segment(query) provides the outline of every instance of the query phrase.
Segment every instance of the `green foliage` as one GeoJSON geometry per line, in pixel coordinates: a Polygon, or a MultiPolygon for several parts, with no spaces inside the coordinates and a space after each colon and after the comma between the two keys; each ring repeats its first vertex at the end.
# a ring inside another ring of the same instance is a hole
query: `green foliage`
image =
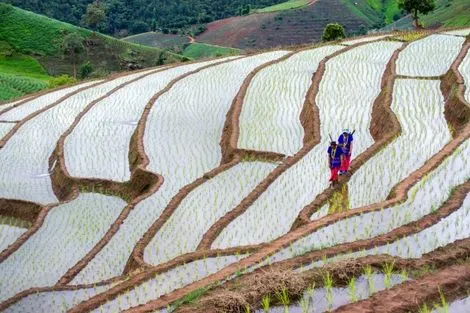
{"type": "Polygon", "coordinates": [[[187,57],[195,59],[206,58],[210,58],[222,56],[237,55],[241,53],[241,50],[230,48],[225,47],[217,46],[201,43],[192,43],[183,51],[183,55],[187,57]]]}
{"type": "Polygon", "coordinates": [[[95,70],[94,69],[90,62],[86,62],[86,63],[81,65],[80,68],[79,72],[80,74],[80,78],[83,79],[90,77],[91,73],[95,70]]]}
{"type": "Polygon", "coordinates": [[[49,77],[42,66],[32,57],[13,52],[12,54],[8,56],[0,55],[0,73],[5,73],[30,76],[29,77],[48,81],[49,77]]]}
{"type": "Polygon", "coordinates": [[[212,286],[208,286],[208,287],[199,288],[189,293],[180,299],[176,301],[171,305],[172,311],[174,311],[179,307],[183,305],[192,303],[196,302],[199,298],[205,294],[211,289],[213,288],[212,286]]]}
{"type": "MultiPolygon", "coordinates": [[[[106,19],[103,23],[89,26],[97,26],[99,31],[110,34],[116,34],[123,30],[129,30],[135,21],[142,21],[149,26],[155,25],[155,29],[159,30],[168,29],[184,29],[192,25],[208,23],[212,21],[238,15],[241,8],[247,15],[251,9],[257,9],[285,2],[286,0],[193,0],[176,1],[159,0],[100,0],[100,4],[106,8],[106,19]]],[[[34,1],[14,0],[5,0],[6,2],[34,12],[47,15],[53,18],[77,25],[82,21],[82,17],[86,13],[91,0],[73,0],[69,1],[49,0],[34,1]]]]}
{"type": "Polygon", "coordinates": [[[49,83],[48,87],[50,88],[54,88],[65,85],[69,85],[75,83],[76,81],[74,78],[68,75],[60,75],[62,76],[55,77],[50,80],[49,83]]]}
{"type": "Polygon", "coordinates": [[[96,30],[97,26],[101,23],[106,19],[105,9],[103,5],[97,1],[95,1],[87,6],[87,8],[86,12],[83,17],[83,19],[86,24],[87,25],[94,30],[96,30]]]}
{"type": "Polygon", "coordinates": [[[72,32],[79,32],[80,35],[86,35],[87,31],[79,29],[71,25],[57,21],[25,11],[0,3],[0,18],[0,41],[5,41],[17,51],[25,53],[32,52],[37,55],[60,55],[63,36],[72,32]],[[5,9],[5,7],[10,7],[9,9],[5,9]]]}
{"type": "Polygon", "coordinates": [[[417,24],[418,22],[418,14],[423,14],[425,15],[429,13],[435,9],[435,5],[434,0],[399,0],[398,4],[399,8],[404,10],[409,13],[412,14],[414,19],[417,24]]]}
{"type": "Polygon", "coordinates": [[[470,1],[466,0],[436,0],[436,9],[428,14],[420,17],[421,22],[426,26],[441,25],[447,27],[459,27],[470,26],[470,1]]]}
{"type": "Polygon", "coordinates": [[[82,53],[85,49],[83,43],[83,39],[81,36],[74,32],[69,34],[64,37],[62,45],[62,49],[64,53],[65,54],[76,55],[82,53]]]}
{"type": "Polygon", "coordinates": [[[47,83],[41,80],[33,78],[28,78],[28,77],[10,74],[0,73],[0,101],[7,100],[12,98],[19,97],[25,94],[36,92],[43,89],[47,87],[47,83]]]}
{"type": "Polygon", "coordinates": [[[345,34],[343,26],[339,24],[335,23],[329,23],[331,24],[327,24],[324,30],[322,38],[323,41],[330,41],[337,40],[345,38],[345,34]]]}
{"type": "Polygon", "coordinates": [[[135,34],[144,33],[149,31],[149,26],[144,22],[140,20],[139,20],[132,23],[130,29],[129,28],[130,33],[135,34]]]}

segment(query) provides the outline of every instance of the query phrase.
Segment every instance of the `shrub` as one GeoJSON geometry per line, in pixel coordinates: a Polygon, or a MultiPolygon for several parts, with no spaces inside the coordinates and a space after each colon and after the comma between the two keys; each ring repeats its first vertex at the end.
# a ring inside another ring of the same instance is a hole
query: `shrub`
{"type": "Polygon", "coordinates": [[[86,64],[81,65],[79,73],[80,73],[80,78],[83,79],[89,77],[92,72],[94,71],[93,67],[90,62],[84,63],[86,64]]]}
{"type": "Polygon", "coordinates": [[[331,24],[327,24],[324,30],[322,38],[323,41],[331,41],[345,38],[345,35],[343,26],[339,24],[335,23],[329,23],[331,24]]]}
{"type": "Polygon", "coordinates": [[[50,80],[49,83],[48,87],[50,88],[54,88],[60,86],[74,83],[76,80],[72,77],[68,75],[60,75],[62,76],[55,77],[50,80]]]}

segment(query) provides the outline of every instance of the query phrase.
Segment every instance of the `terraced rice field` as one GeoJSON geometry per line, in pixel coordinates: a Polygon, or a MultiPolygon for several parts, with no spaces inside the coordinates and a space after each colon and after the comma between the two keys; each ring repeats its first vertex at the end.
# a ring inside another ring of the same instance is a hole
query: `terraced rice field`
{"type": "Polygon", "coordinates": [[[382,312],[467,312],[470,277],[470,41],[466,30],[432,32],[409,44],[394,40],[394,33],[372,36],[299,51],[277,51],[155,68],[65,88],[0,105],[0,312],[373,312],[380,307],[382,312]],[[337,186],[329,186],[326,150],[331,137],[336,139],[344,127],[354,130],[353,158],[349,174],[341,176],[337,186]]]}

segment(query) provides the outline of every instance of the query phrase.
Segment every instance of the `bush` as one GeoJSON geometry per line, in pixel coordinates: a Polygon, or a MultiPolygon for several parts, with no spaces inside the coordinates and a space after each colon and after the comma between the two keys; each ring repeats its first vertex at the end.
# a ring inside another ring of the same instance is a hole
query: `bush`
{"type": "Polygon", "coordinates": [[[86,64],[81,65],[79,72],[81,80],[82,79],[84,79],[90,76],[90,74],[94,71],[93,67],[90,62],[84,63],[86,64]]]}
{"type": "Polygon", "coordinates": [[[144,33],[149,31],[149,26],[144,22],[139,20],[133,23],[132,24],[129,30],[131,32],[129,33],[135,34],[144,33]]]}
{"type": "Polygon", "coordinates": [[[60,86],[74,83],[76,80],[72,77],[68,75],[60,75],[62,76],[55,77],[50,80],[49,83],[48,87],[50,88],[54,88],[60,86]]]}
{"type": "Polygon", "coordinates": [[[329,23],[331,24],[327,24],[324,30],[322,38],[323,41],[330,41],[337,40],[345,38],[345,34],[343,26],[339,24],[335,23],[329,23]]]}

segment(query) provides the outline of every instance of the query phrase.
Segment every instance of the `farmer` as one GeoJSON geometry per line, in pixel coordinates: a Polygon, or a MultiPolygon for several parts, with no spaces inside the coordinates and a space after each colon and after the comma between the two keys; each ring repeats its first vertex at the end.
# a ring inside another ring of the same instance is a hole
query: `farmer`
{"type": "Polygon", "coordinates": [[[338,173],[344,160],[344,157],[342,148],[338,146],[336,142],[335,141],[331,141],[330,146],[327,151],[328,153],[328,162],[331,174],[329,181],[330,181],[332,185],[336,184],[338,180],[338,173]]]}
{"type": "Polygon", "coordinates": [[[347,173],[349,169],[352,151],[353,145],[353,133],[352,133],[347,129],[346,128],[340,136],[339,135],[338,142],[339,146],[341,147],[344,154],[344,160],[341,167],[340,171],[340,175],[347,173]]]}

